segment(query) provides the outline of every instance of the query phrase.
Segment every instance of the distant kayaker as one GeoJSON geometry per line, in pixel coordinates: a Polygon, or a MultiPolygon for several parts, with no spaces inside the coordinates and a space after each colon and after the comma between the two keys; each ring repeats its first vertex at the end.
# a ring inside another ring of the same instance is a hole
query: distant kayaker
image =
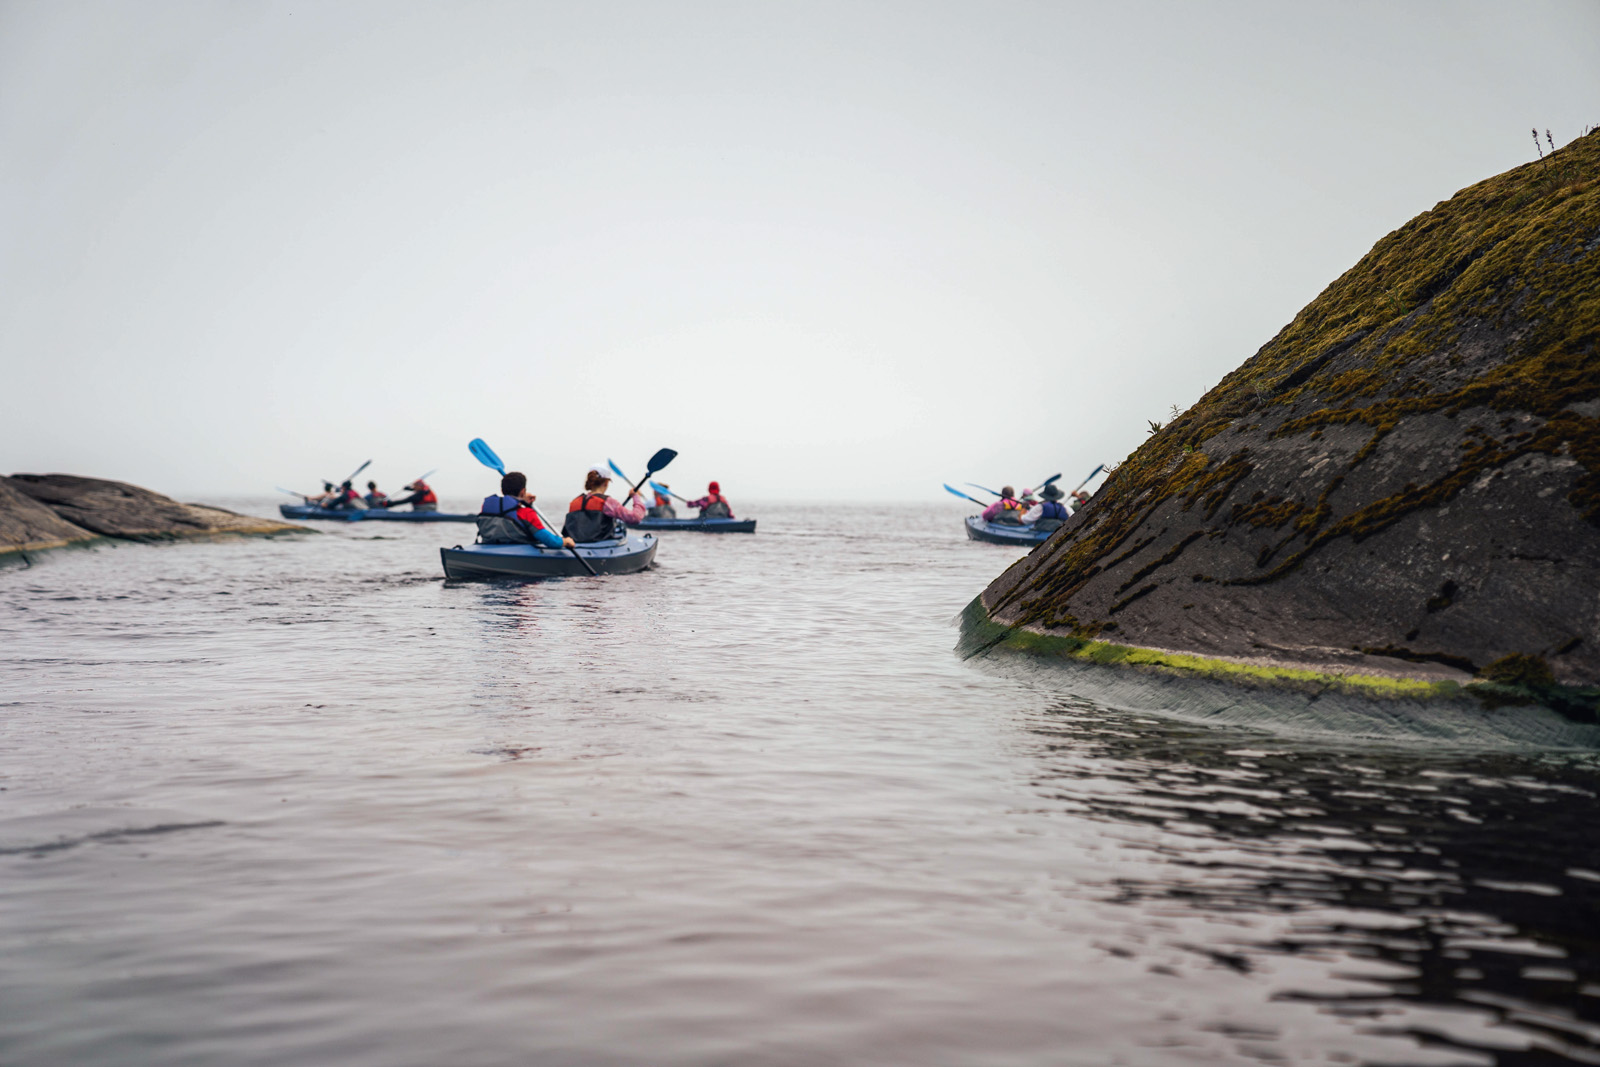
{"type": "Polygon", "coordinates": [[[1020,520],[1023,524],[1032,526],[1038,531],[1055,531],[1069,518],[1071,513],[1060,501],[1064,499],[1066,494],[1052,484],[1045,487],[1040,494],[1043,499],[1036,503],[1020,516],[1020,520]]]}
{"type": "Polygon", "coordinates": [[[335,509],[365,509],[366,506],[350,481],[344,481],[336,491],[325,494],[321,504],[322,508],[335,509]]]}
{"type": "Polygon", "coordinates": [[[1072,504],[1072,510],[1077,511],[1087,504],[1089,498],[1089,494],[1081,490],[1077,490],[1071,494],[1072,504]]]}
{"type": "Polygon", "coordinates": [[[688,502],[688,507],[699,508],[699,517],[703,519],[716,518],[734,518],[730,505],[721,492],[719,482],[711,481],[708,486],[707,495],[697,500],[688,502]]]}
{"type": "Polygon", "coordinates": [[[486,544],[517,544],[530,543],[550,548],[574,547],[573,539],[559,536],[545,526],[532,506],[536,497],[527,491],[524,473],[512,471],[502,477],[500,494],[486,497],[477,520],[479,542],[486,544]]]}
{"type": "Polygon", "coordinates": [[[675,519],[677,516],[669,495],[670,487],[667,483],[652,483],[653,495],[653,504],[648,510],[648,517],[653,518],[675,519]]]}
{"type": "Polygon", "coordinates": [[[610,480],[605,468],[597,466],[590,468],[586,475],[584,492],[572,500],[561,533],[579,543],[588,543],[612,539],[616,534],[616,523],[636,523],[645,517],[646,508],[637,491],[631,492],[626,502],[620,502],[606,495],[610,480]]]}
{"type": "Polygon", "coordinates": [[[1015,497],[1015,490],[1010,486],[1003,486],[998,500],[984,509],[980,516],[987,522],[1014,525],[1020,524],[1022,513],[1026,510],[1022,503],[1015,497]]]}
{"type": "Polygon", "coordinates": [[[410,504],[414,511],[436,511],[438,507],[438,500],[433,490],[423,480],[419,479],[403,487],[412,495],[390,501],[387,506],[391,510],[410,504]]]}
{"type": "Polygon", "coordinates": [[[305,498],[307,504],[315,504],[322,505],[333,499],[336,495],[336,487],[332,482],[323,481],[323,492],[305,498]]]}
{"type": "Polygon", "coordinates": [[[362,497],[369,508],[386,508],[390,505],[387,496],[377,488],[375,481],[368,481],[367,486],[368,492],[362,497]]]}

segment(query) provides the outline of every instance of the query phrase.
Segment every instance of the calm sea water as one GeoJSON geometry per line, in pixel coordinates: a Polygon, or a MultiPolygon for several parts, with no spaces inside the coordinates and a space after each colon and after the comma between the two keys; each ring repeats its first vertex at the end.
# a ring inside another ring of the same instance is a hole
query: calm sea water
{"type": "Polygon", "coordinates": [[[951,619],[1017,552],[965,542],[956,508],[878,509],[869,535],[858,509],[772,506],[754,537],[667,534],[650,574],[527,584],[443,584],[436,548],[470,538],[470,527],[350,526],[307,538],[68,551],[0,574],[0,1057],[4,1065],[941,1064],[1600,1064],[1600,770],[1589,753],[1295,737],[1184,722],[1147,707],[1098,703],[1067,673],[1005,662],[960,660],[951,619]]]}

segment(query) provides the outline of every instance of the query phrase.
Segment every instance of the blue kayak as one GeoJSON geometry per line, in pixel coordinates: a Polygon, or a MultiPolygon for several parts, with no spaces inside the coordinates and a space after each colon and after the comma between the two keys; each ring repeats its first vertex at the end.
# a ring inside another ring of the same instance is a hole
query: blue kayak
{"type": "Polygon", "coordinates": [[[478,544],[439,549],[446,579],[505,577],[541,578],[586,575],[589,571],[573,556],[574,551],[589,563],[597,574],[626,574],[645,570],[651,566],[657,545],[657,539],[649,533],[643,535],[578,545],[574,550],[546,548],[529,544],[478,544]]]}
{"type": "Polygon", "coordinates": [[[285,505],[280,505],[280,512],[285,518],[342,521],[457,522],[474,522],[478,516],[473,514],[380,509],[325,508],[315,505],[285,505]]]}
{"type": "Polygon", "coordinates": [[[966,517],[965,524],[968,537],[973,540],[990,543],[1030,546],[1046,542],[1053,531],[1043,532],[1026,525],[999,524],[985,521],[979,514],[966,517]]]}
{"type": "Polygon", "coordinates": [[[755,533],[757,519],[717,518],[678,518],[672,519],[647,517],[636,523],[628,523],[629,527],[651,531],[682,530],[721,533],[755,533]]]}

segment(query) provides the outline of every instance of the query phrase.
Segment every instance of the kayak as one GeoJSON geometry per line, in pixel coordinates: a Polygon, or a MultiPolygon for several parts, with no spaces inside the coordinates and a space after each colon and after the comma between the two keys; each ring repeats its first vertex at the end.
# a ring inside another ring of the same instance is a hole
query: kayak
{"type": "Polygon", "coordinates": [[[285,518],[342,521],[458,522],[474,522],[478,516],[471,514],[430,511],[408,511],[404,510],[323,508],[315,505],[285,505],[280,505],[280,512],[285,518]]]}
{"type": "Polygon", "coordinates": [[[978,515],[967,516],[965,522],[967,535],[970,539],[983,542],[1013,545],[1035,545],[1047,541],[1053,531],[1045,532],[1038,531],[1028,526],[1020,526],[987,522],[978,515]]]}
{"type": "Polygon", "coordinates": [[[599,574],[628,574],[651,567],[658,540],[651,534],[578,545],[575,550],[553,549],[527,544],[478,544],[439,549],[446,579],[498,577],[539,578],[585,575],[589,573],[572,553],[576,551],[599,574]]]}
{"type": "Polygon", "coordinates": [[[723,533],[755,533],[756,519],[716,518],[683,518],[671,519],[646,517],[635,523],[627,523],[630,527],[649,531],[682,530],[723,533]]]}

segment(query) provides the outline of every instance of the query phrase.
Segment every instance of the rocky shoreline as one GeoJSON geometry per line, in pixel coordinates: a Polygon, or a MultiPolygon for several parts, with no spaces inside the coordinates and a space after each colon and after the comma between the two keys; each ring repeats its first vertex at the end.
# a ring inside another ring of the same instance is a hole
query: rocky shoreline
{"type": "Polygon", "coordinates": [[[1063,530],[989,584],[968,627],[1002,626],[1014,645],[1080,658],[1281,684],[1356,686],[1369,691],[1504,687],[1593,716],[1600,675],[1600,235],[1600,132],[1548,157],[1469,187],[1385,237],[1263,348],[1132,454],[1063,530]]]}
{"type": "Polygon", "coordinates": [[[87,546],[102,541],[154,542],[241,536],[269,536],[313,531],[289,523],[243,515],[213,506],[182,503],[144,488],[120,482],[61,474],[18,474],[0,478],[0,564],[27,561],[30,554],[62,548],[87,546]]]}

